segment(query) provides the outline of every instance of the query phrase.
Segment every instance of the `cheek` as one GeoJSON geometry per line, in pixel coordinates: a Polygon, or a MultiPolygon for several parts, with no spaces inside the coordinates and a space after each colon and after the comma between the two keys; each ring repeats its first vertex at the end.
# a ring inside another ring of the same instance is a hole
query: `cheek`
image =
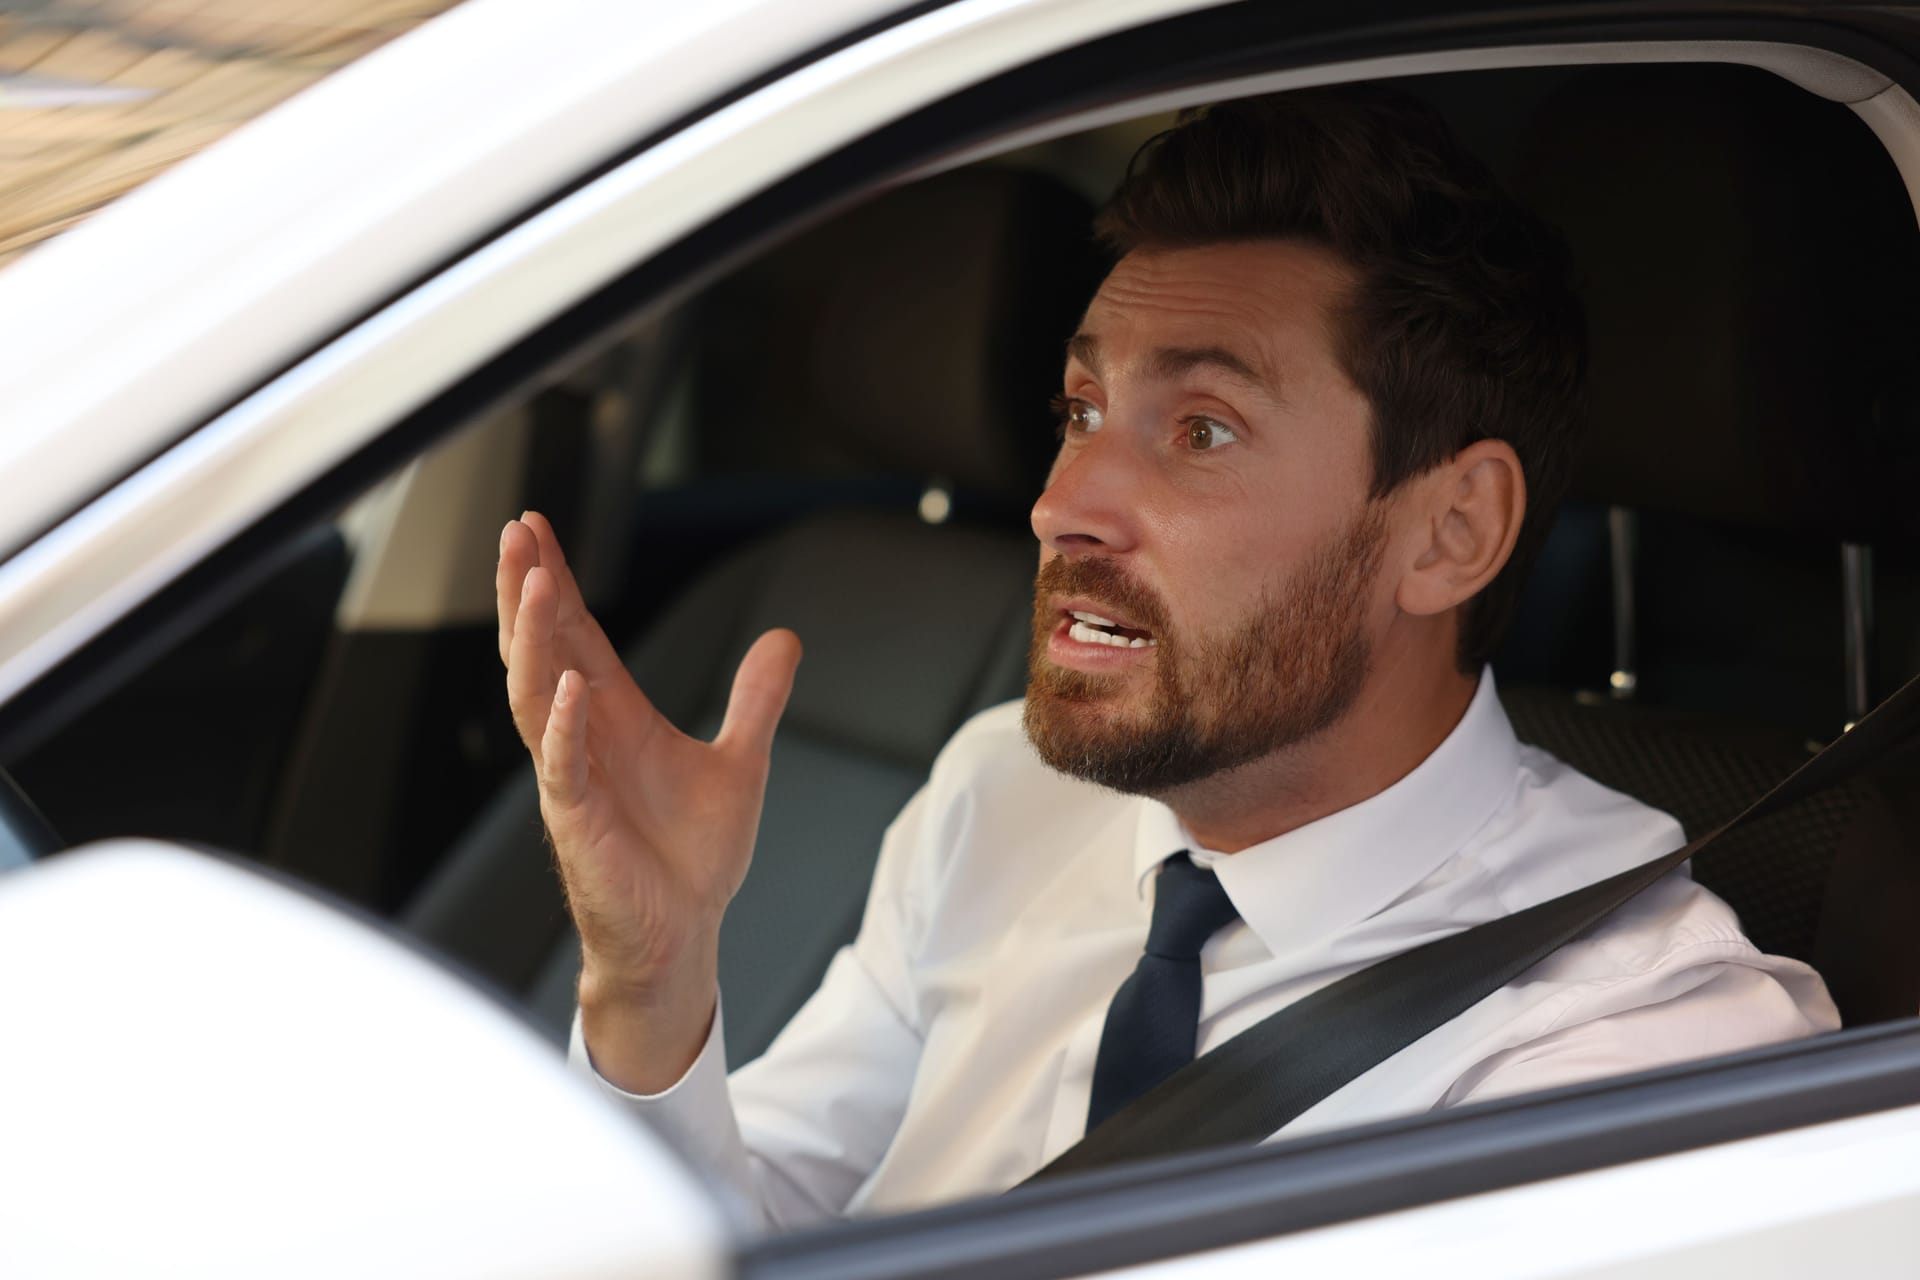
{"type": "MultiPolygon", "coordinates": [[[[1198,635],[1219,635],[1243,625],[1252,612],[1285,597],[1308,577],[1326,577],[1329,558],[1344,562],[1354,550],[1344,541],[1352,536],[1359,513],[1350,506],[1328,504],[1319,496],[1294,503],[1276,500],[1261,505],[1192,513],[1192,519],[1170,521],[1166,530],[1168,554],[1162,570],[1167,602],[1178,624],[1198,635]]],[[[1368,619],[1392,610],[1391,592],[1383,585],[1386,575],[1374,568],[1343,563],[1336,589],[1363,595],[1368,619]]]]}
{"type": "Polygon", "coordinates": [[[1236,624],[1281,582],[1298,554],[1269,512],[1219,508],[1191,510],[1184,518],[1170,518],[1158,531],[1166,551],[1162,580],[1172,615],[1184,626],[1205,632],[1236,624]]]}

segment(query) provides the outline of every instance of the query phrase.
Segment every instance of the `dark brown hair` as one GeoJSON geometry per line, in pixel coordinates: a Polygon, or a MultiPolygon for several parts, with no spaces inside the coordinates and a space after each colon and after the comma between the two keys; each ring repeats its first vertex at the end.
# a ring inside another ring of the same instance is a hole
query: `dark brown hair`
{"type": "Polygon", "coordinates": [[[1470,673],[1496,649],[1565,486],[1582,413],[1586,352],[1584,315],[1570,285],[1567,247],[1557,232],[1506,195],[1485,165],[1461,148],[1436,112],[1406,95],[1377,89],[1304,90],[1225,103],[1183,113],[1179,125],[1144,144],[1094,227],[1103,244],[1118,254],[1259,239],[1294,239],[1331,249],[1356,271],[1359,283],[1336,317],[1341,363],[1372,408],[1375,498],[1444,462],[1475,441],[1492,437],[1508,442],[1519,457],[1529,490],[1526,515],[1510,562],[1464,610],[1457,658],[1470,673]]]}

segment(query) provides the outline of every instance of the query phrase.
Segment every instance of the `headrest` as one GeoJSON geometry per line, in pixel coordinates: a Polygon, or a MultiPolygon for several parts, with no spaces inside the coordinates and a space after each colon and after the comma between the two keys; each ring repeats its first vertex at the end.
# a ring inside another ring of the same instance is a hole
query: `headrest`
{"type": "Polygon", "coordinates": [[[1088,201],[1040,174],[1014,169],[959,170],[885,193],[796,238],[713,289],[704,304],[702,327],[716,337],[703,356],[699,384],[701,434],[718,466],[880,471],[943,479],[980,495],[1026,502],[1038,493],[1054,444],[1047,401],[1058,390],[1065,345],[1100,279],[1088,201]]]}
{"type": "Polygon", "coordinates": [[[1920,239],[1911,202],[1887,153],[1853,112],[1748,67],[1688,66],[1610,69],[1577,76],[1542,104],[1521,154],[1516,193],[1567,232],[1592,324],[1591,431],[1574,476],[1574,494],[1591,500],[1866,541],[1912,536],[1920,521],[1886,478],[1911,465],[1920,404],[1908,366],[1920,334],[1920,239]]]}

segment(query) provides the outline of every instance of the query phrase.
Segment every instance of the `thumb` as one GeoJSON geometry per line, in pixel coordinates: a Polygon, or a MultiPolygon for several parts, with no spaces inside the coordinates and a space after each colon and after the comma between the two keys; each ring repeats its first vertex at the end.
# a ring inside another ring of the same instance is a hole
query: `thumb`
{"type": "Polygon", "coordinates": [[[735,678],[721,729],[714,744],[724,749],[738,749],[764,758],[769,753],[775,730],[790,696],[801,655],[800,639],[790,630],[776,629],[763,634],[746,652],[735,678]]]}
{"type": "Polygon", "coordinates": [[[586,798],[588,786],[588,755],[586,746],[589,694],[587,682],[578,671],[569,670],[563,673],[557,685],[541,744],[540,785],[544,801],[557,812],[565,813],[579,806],[586,798]]]}

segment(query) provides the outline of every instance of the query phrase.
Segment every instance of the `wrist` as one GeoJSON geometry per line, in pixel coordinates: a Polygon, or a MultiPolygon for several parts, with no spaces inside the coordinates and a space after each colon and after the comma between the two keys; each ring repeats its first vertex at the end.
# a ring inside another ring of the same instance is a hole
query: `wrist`
{"type": "Polygon", "coordinates": [[[697,1061],[710,1033],[717,1003],[717,964],[682,965],[672,975],[642,982],[584,963],[578,991],[582,1033],[593,1067],[602,1078],[627,1093],[648,1096],[662,1093],[678,1082],[697,1061]]]}
{"type": "Polygon", "coordinates": [[[717,984],[718,928],[643,955],[633,955],[633,948],[602,949],[583,937],[577,995],[582,1008],[624,1009],[642,1016],[670,1015],[694,1002],[709,1001],[717,984]]]}

